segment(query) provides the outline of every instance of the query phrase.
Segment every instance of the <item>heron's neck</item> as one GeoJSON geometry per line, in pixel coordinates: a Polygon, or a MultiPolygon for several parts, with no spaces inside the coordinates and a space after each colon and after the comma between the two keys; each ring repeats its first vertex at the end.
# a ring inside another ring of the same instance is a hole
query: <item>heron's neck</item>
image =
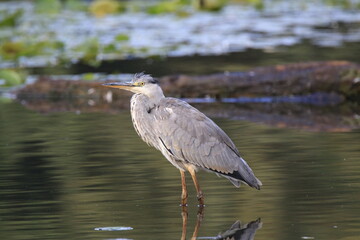
{"type": "Polygon", "coordinates": [[[146,95],[148,99],[148,105],[159,105],[160,101],[165,97],[162,90],[159,86],[157,86],[151,91],[145,92],[144,95],[146,95]]]}

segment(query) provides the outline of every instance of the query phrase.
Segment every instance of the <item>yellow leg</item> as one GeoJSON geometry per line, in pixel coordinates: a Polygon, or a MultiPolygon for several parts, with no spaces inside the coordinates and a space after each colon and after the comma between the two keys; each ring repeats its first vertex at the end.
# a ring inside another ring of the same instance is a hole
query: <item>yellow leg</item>
{"type": "Polygon", "coordinates": [[[181,202],[181,206],[187,206],[187,198],[188,196],[186,183],[185,172],[180,170],[181,177],[182,189],[181,202]]]}
{"type": "Polygon", "coordinates": [[[190,173],[192,177],[197,193],[197,198],[199,202],[199,206],[202,207],[204,206],[204,197],[199,184],[196,177],[196,173],[194,167],[190,165],[190,166],[187,167],[187,169],[190,173]]]}

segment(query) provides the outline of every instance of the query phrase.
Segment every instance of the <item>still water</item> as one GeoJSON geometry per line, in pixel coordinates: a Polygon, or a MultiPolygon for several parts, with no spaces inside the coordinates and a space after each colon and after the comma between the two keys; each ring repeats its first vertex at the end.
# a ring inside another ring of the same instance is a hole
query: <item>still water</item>
{"type": "Polygon", "coordinates": [[[189,186],[189,206],[186,213],[179,206],[181,189],[179,172],[167,162],[161,154],[141,141],[134,131],[127,111],[116,114],[94,113],[53,113],[45,115],[28,110],[18,103],[0,103],[0,239],[179,239],[185,236],[190,239],[195,229],[200,239],[214,239],[220,232],[224,233],[238,219],[244,227],[249,223],[248,240],[255,234],[254,239],[360,239],[360,134],[358,130],[345,133],[310,132],[271,127],[254,123],[224,119],[214,119],[231,137],[264,185],[260,192],[245,186],[237,189],[225,179],[203,172],[199,174],[199,180],[205,194],[206,205],[202,214],[198,214],[196,194],[189,175],[187,179],[189,186]],[[126,227],[126,231],[100,231],[94,230],[102,227],[126,227]]]}

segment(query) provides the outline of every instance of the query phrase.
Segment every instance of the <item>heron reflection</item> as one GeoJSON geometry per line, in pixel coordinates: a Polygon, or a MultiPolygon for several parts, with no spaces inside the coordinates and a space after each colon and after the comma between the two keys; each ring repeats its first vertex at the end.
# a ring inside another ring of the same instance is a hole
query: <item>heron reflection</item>
{"type": "MultiPolygon", "coordinates": [[[[204,208],[200,207],[198,210],[196,223],[192,235],[191,240],[201,239],[206,240],[253,240],[255,236],[256,231],[262,227],[262,223],[260,218],[254,221],[248,222],[250,223],[243,224],[238,220],[233,224],[232,224],[230,228],[214,236],[202,237],[198,237],[198,233],[201,225],[201,223],[204,217],[204,208]]],[[[181,240],[186,240],[187,230],[188,214],[187,207],[182,207],[182,231],[181,240]]]]}

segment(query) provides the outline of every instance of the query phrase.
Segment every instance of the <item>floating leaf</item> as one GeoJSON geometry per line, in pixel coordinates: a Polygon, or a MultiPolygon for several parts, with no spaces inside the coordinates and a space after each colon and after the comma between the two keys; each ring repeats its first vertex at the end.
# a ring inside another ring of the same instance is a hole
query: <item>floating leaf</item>
{"type": "Polygon", "coordinates": [[[175,0],[171,1],[162,1],[154,5],[148,7],[147,9],[147,13],[152,14],[159,14],[175,12],[178,8],[179,6],[179,2],[175,0]]]}
{"type": "Polygon", "coordinates": [[[18,58],[21,54],[21,53],[25,51],[25,45],[21,42],[15,42],[7,41],[9,42],[4,42],[0,47],[0,52],[2,57],[6,59],[11,59],[13,60],[18,58]]]}
{"type": "Polygon", "coordinates": [[[110,44],[104,46],[103,48],[103,52],[106,53],[113,53],[117,51],[116,45],[114,43],[110,43],[110,44]]]}
{"type": "Polygon", "coordinates": [[[125,34],[118,34],[115,38],[116,41],[128,41],[129,40],[129,36],[125,34]]]}
{"type": "Polygon", "coordinates": [[[99,53],[100,46],[99,42],[97,38],[91,38],[89,39],[78,46],[77,46],[74,50],[83,54],[81,60],[86,63],[93,66],[98,66],[100,63],[100,61],[98,61],[97,57],[99,53]]]}
{"type": "Polygon", "coordinates": [[[66,0],[65,3],[65,8],[69,10],[76,11],[86,11],[87,9],[87,5],[83,2],[85,1],[79,0],[66,0]]]}
{"type": "Polygon", "coordinates": [[[97,17],[103,17],[107,15],[116,13],[120,12],[124,10],[124,8],[118,1],[112,0],[96,0],[92,2],[89,8],[89,11],[94,15],[97,17]]]}
{"type": "Polygon", "coordinates": [[[23,15],[23,11],[21,8],[13,13],[5,15],[0,21],[0,27],[15,27],[18,21],[22,16],[23,15]]]}
{"type": "Polygon", "coordinates": [[[48,14],[56,14],[60,12],[62,8],[61,2],[58,0],[36,0],[35,3],[35,10],[37,13],[48,14]]]}
{"type": "Polygon", "coordinates": [[[20,74],[13,70],[9,69],[1,69],[0,72],[0,86],[14,86],[22,84],[22,82],[23,82],[21,77],[20,74]]]}
{"type": "Polygon", "coordinates": [[[82,79],[88,81],[93,81],[95,78],[95,74],[93,73],[85,73],[82,75],[82,79]]]}

